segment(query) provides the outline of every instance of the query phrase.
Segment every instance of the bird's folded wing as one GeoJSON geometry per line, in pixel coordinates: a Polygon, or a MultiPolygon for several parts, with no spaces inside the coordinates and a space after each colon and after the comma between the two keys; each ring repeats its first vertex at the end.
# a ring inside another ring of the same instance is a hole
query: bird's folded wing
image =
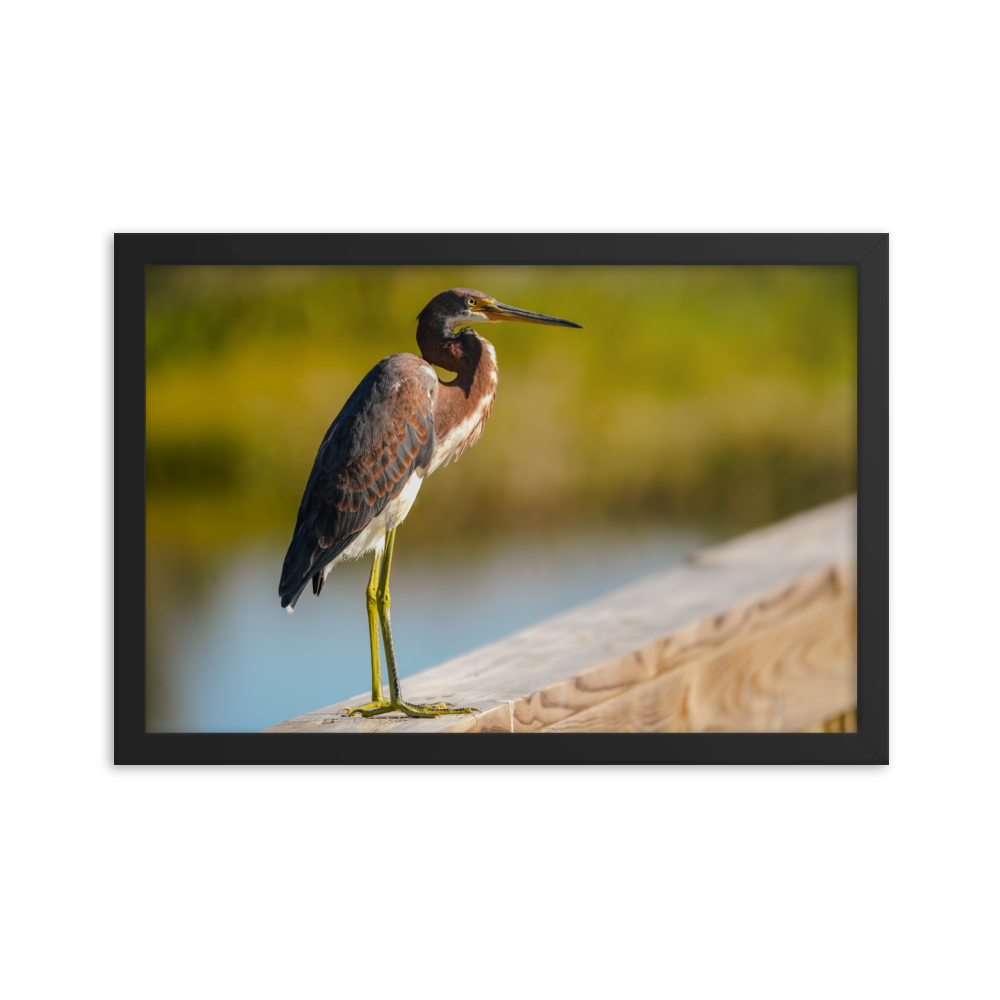
{"type": "Polygon", "coordinates": [[[358,386],[328,431],[319,450],[301,502],[295,532],[285,560],[279,590],[283,606],[293,602],[309,580],[350,545],[354,538],[401,493],[411,475],[421,473],[429,466],[434,446],[433,401],[438,379],[431,366],[412,355],[395,355],[379,363],[358,386]]]}

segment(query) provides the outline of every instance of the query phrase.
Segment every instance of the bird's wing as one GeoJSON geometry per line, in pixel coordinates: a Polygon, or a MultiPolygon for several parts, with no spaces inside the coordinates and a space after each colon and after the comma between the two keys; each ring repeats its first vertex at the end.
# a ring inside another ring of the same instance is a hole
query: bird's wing
{"type": "Polygon", "coordinates": [[[284,562],[279,589],[282,606],[294,605],[308,581],[318,576],[314,586],[317,592],[322,581],[321,570],[347,548],[361,530],[401,493],[411,475],[421,472],[429,466],[434,446],[433,403],[438,381],[432,366],[413,355],[401,354],[386,358],[363,379],[329,429],[319,449],[299,509],[295,531],[284,562]]]}

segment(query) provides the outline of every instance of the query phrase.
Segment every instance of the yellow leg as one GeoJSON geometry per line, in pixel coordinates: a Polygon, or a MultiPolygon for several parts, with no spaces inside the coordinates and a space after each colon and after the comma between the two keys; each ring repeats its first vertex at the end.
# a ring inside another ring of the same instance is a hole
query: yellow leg
{"type": "MultiPolygon", "coordinates": [[[[390,696],[387,704],[381,697],[381,679],[379,670],[379,697],[376,701],[374,682],[375,673],[373,668],[373,703],[348,710],[350,715],[360,714],[366,718],[397,710],[408,716],[418,718],[434,718],[441,714],[468,714],[480,710],[476,708],[456,708],[447,703],[411,704],[404,701],[401,693],[397,671],[390,622],[390,610],[391,600],[388,585],[396,528],[387,532],[384,552],[381,562],[378,585],[375,595],[375,603],[381,623],[382,635],[386,655],[390,696]]],[[[373,664],[377,651],[377,642],[373,639],[373,664]]],[[[369,621],[374,637],[374,628],[369,610],[369,621]]],[[[376,574],[373,566],[372,582],[376,574]]],[[[372,585],[370,581],[369,594],[372,585]]]]}
{"type": "Polygon", "coordinates": [[[379,617],[377,596],[382,554],[376,550],[374,557],[371,575],[366,591],[366,599],[370,638],[372,678],[372,702],[349,710],[348,714],[379,709],[389,710],[390,702],[384,698],[382,689],[381,668],[379,652],[379,617]]]}

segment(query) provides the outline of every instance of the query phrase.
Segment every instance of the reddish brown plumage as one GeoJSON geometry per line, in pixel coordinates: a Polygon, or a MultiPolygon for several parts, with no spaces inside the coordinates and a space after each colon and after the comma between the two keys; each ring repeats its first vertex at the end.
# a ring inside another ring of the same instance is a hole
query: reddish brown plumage
{"type": "Polygon", "coordinates": [[[389,382],[387,396],[392,409],[389,419],[379,422],[367,414],[369,432],[358,435],[360,439],[344,458],[329,469],[329,475],[320,478],[319,486],[327,486],[339,510],[357,512],[363,503],[371,507],[386,496],[393,497],[414,469],[413,463],[421,449],[427,445],[433,433],[432,411],[437,379],[427,364],[412,354],[398,354],[386,359],[370,375],[382,369],[389,382]]]}
{"type": "Polygon", "coordinates": [[[406,515],[419,483],[412,483],[459,456],[479,439],[492,409],[499,377],[493,345],[469,327],[455,329],[461,321],[485,322],[503,319],[568,326],[577,324],[503,305],[475,290],[460,288],[436,295],[418,316],[417,340],[423,358],[401,353],[382,360],[362,381],[331,426],[319,450],[300,505],[295,531],[286,557],[279,586],[282,606],[293,605],[310,579],[317,594],[321,588],[325,569],[343,555],[356,557],[382,543],[380,533],[392,530],[406,515]],[[457,373],[453,382],[440,382],[432,365],[457,373]]]}
{"type": "MultiPolygon", "coordinates": [[[[419,317],[417,340],[422,356],[433,364],[456,373],[455,379],[449,383],[439,382],[434,407],[435,449],[432,470],[457,458],[478,440],[492,409],[498,382],[498,370],[493,345],[468,326],[443,337],[440,318],[429,306],[419,317]]],[[[454,289],[450,294],[458,298],[483,295],[471,289],[454,289]]]]}

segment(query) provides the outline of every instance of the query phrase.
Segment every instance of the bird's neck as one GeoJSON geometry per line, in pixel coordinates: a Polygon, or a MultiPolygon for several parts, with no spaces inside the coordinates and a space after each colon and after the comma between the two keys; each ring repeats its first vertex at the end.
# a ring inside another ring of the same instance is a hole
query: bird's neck
{"type": "Polygon", "coordinates": [[[438,439],[445,439],[453,429],[473,416],[480,429],[492,406],[498,380],[498,369],[494,348],[488,341],[469,327],[452,336],[445,336],[443,332],[418,326],[417,341],[423,358],[433,364],[456,373],[456,378],[450,382],[441,382],[434,410],[435,434],[438,439]]]}

